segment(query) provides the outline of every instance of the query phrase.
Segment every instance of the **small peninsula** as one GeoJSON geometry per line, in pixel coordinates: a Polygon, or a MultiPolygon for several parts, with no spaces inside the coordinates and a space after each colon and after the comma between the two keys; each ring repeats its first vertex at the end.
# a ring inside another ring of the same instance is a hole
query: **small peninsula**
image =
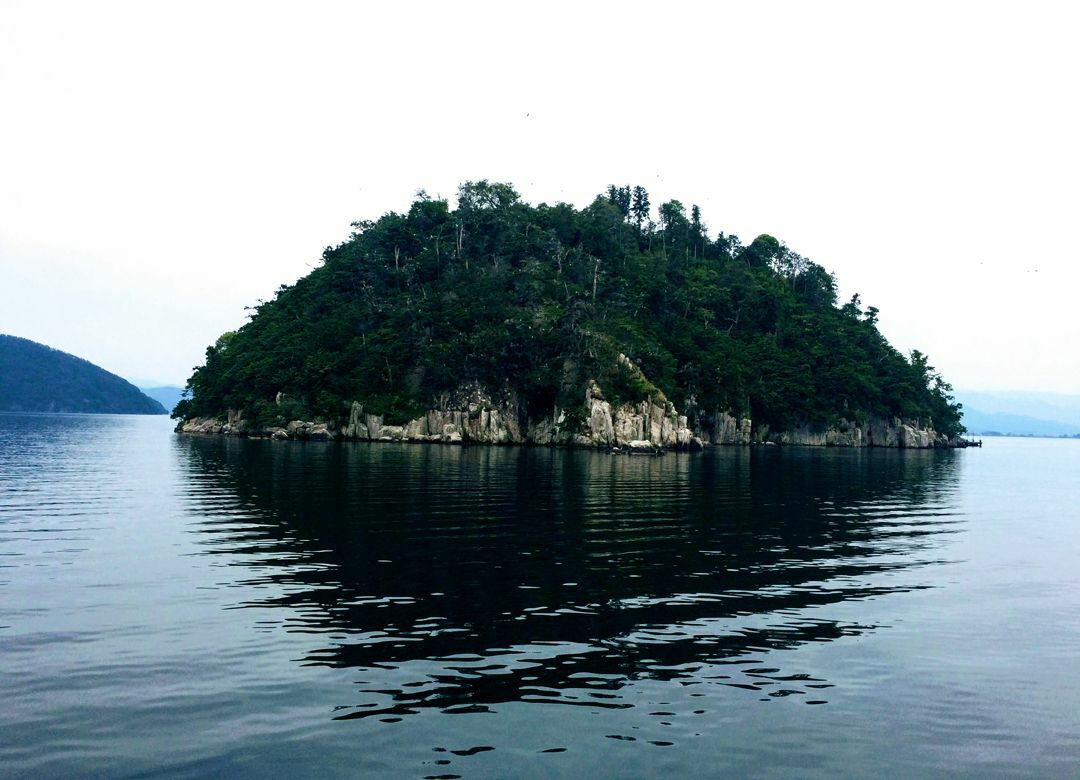
{"type": "Polygon", "coordinates": [[[0,412],[108,413],[121,414],[167,414],[166,410],[161,404],[145,395],[131,383],[83,359],[24,338],[0,334],[0,412]]]}
{"type": "Polygon", "coordinates": [[[544,444],[649,451],[754,443],[925,448],[963,445],[961,411],[948,384],[918,350],[905,357],[877,330],[877,310],[858,299],[838,303],[835,279],[826,269],[765,234],[745,244],[735,235],[708,231],[699,208],[668,200],[653,211],[645,188],[613,185],[582,210],[564,203],[527,205],[509,184],[480,181],[460,185],[456,207],[420,192],[408,211],[354,224],[350,239],[325,251],[319,268],[255,307],[246,325],[217,339],[187,383],[190,396],[176,405],[177,431],[279,438],[544,444]]]}

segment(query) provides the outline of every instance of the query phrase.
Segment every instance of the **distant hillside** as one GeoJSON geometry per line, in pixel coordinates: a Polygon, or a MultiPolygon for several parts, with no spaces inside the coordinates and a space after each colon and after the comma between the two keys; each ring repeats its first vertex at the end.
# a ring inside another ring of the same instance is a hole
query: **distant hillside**
{"type": "Polygon", "coordinates": [[[994,433],[1029,436],[1069,436],[1080,434],[1080,427],[1057,421],[1048,421],[1026,416],[1001,413],[986,413],[965,408],[964,413],[964,422],[970,433],[986,435],[994,433]]]}
{"type": "Polygon", "coordinates": [[[167,410],[158,402],[148,397],[127,381],[83,359],[26,339],[0,334],[0,411],[17,412],[119,413],[130,414],[164,414],[167,410]]]}
{"type": "Polygon", "coordinates": [[[184,391],[183,387],[175,386],[162,386],[146,387],[140,386],[139,388],[144,394],[160,403],[166,410],[171,412],[182,398],[184,391]]]}
{"type": "Polygon", "coordinates": [[[1080,434],[1080,396],[1061,394],[1021,392],[958,391],[956,399],[963,403],[964,423],[969,431],[976,434],[995,433],[1038,436],[1071,436],[1080,434]]]}

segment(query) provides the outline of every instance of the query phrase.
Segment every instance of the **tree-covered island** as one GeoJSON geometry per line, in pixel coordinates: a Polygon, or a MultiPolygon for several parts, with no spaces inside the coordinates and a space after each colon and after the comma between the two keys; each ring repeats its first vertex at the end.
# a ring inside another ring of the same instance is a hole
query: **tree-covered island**
{"type": "Polygon", "coordinates": [[[320,267],[255,308],[245,326],[218,339],[188,382],[189,397],[177,405],[178,430],[294,438],[557,444],[641,449],[760,442],[856,446],[928,447],[955,444],[964,427],[950,388],[918,350],[905,357],[888,343],[876,327],[877,308],[862,306],[858,296],[839,306],[835,281],[830,272],[765,234],[744,245],[735,234],[709,234],[699,208],[671,200],[653,209],[644,187],[613,186],[580,211],[565,203],[528,205],[509,184],[480,181],[461,185],[456,207],[420,192],[407,212],[356,223],[349,241],[325,250],[320,267]]]}

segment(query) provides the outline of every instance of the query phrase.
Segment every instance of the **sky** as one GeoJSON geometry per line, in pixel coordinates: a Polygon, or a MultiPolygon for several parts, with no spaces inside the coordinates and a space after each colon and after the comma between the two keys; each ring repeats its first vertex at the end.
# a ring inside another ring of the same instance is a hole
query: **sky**
{"type": "Polygon", "coordinates": [[[1074,42],[1080,10],[1068,3],[921,2],[597,3],[62,2],[0,0],[0,331],[57,347],[140,382],[183,384],[210,342],[246,322],[246,309],[315,268],[324,248],[347,239],[350,222],[406,209],[418,189],[451,198],[463,180],[510,181],[527,201],[586,205],[610,183],[646,186],[654,205],[672,198],[700,206],[707,226],[749,240],[766,232],[837,274],[841,296],[878,307],[880,329],[902,352],[918,348],[956,388],[1080,393],[1080,258],[1074,230],[1080,210],[1080,102],[1075,98],[1080,49],[1074,42]]]}

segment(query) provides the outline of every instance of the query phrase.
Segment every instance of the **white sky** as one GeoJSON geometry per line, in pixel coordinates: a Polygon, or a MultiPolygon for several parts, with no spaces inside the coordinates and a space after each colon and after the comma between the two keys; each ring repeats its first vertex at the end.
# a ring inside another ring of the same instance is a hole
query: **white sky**
{"type": "Polygon", "coordinates": [[[351,221],[406,208],[417,189],[452,196],[461,180],[485,178],[512,182],[526,200],[586,204],[609,183],[644,184],[655,206],[670,197],[701,205],[709,229],[737,233],[745,242],[766,231],[837,274],[843,295],[879,307],[882,331],[903,351],[919,347],[956,387],[1080,392],[1080,320],[1077,316],[1080,141],[1078,13],[1070,3],[585,3],[207,3],[0,2],[0,333],[22,336],[74,353],[124,376],[182,384],[216,336],[245,322],[244,308],[309,271],[325,247],[345,239],[351,221]]]}

